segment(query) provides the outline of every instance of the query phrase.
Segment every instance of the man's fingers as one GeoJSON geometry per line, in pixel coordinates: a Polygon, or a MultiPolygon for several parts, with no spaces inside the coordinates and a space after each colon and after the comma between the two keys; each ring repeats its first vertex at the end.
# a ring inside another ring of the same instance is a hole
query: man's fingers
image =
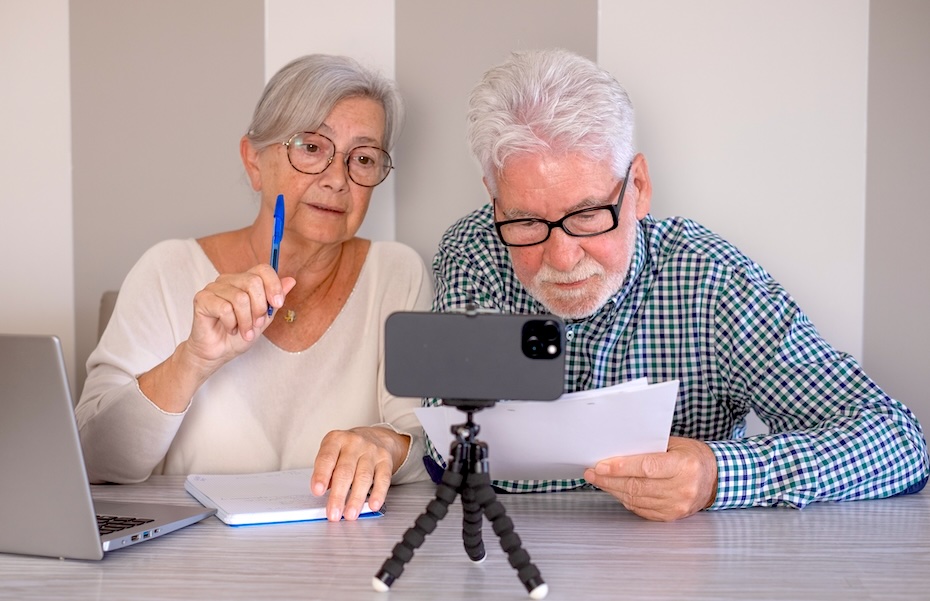
{"type": "Polygon", "coordinates": [[[609,477],[650,478],[662,479],[675,477],[679,472],[678,466],[674,462],[670,461],[667,453],[652,453],[640,455],[610,458],[596,463],[594,470],[597,475],[609,477]]]}

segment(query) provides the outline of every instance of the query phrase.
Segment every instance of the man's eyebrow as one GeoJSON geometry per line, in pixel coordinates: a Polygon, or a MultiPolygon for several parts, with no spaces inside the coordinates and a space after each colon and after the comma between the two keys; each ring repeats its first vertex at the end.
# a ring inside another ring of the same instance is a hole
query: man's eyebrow
{"type": "MultiPolygon", "coordinates": [[[[580,210],[592,207],[605,205],[610,203],[613,198],[612,196],[606,200],[599,198],[594,198],[590,197],[582,200],[568,208],[562,216],[580,210]]],[[[511,208],[513,209],[501,211],[506,220],[517,219],[545,219],[539,215],[522,209],[511,208]]]]}
{"type": "Polygon", "coordinates": [[[511,209],[509,210],[503,210],[502,213],[506,220],[514,219],[535,218],[540,218],[538,215],[521,209],[511,209]]]}

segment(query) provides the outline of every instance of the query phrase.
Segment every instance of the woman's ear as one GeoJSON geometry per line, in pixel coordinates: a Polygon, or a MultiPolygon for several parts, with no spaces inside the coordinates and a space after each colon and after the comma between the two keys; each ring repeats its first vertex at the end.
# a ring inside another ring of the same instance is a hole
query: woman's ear
{"type": "Polygon", "coordinates": [[[240,141],[240,153],[243,164],[250,181],[252,188],[256,191],[261,191],[262,187],[261,174],[261,169],[259,163],[259,152],[256,151],[250,140],[244,135],[240,141]]]}

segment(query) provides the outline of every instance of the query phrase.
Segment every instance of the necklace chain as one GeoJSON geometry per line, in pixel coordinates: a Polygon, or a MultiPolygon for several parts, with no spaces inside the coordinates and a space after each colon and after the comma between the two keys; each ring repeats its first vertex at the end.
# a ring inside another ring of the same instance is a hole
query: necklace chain
{"type": "MultiPolygon", "coordinates": [[[[309,298],[316,294],[329,279],[329,284],[331,287],[333,283],[338,275],[338,273],[342,266],[342,258],[340,255],[340,259],[336,269],[330,278],[326,278],[306,297],[309,298]]],[[[289,324],[296,322],[297,318],[297,311],[293,309],[282,308],[284,312],[283,317],[284,321],[289,324]]],[[[259,259],[250,239],[249,244],[250,249],[255,257],[256,261],[259,259]]],[[[340,253],[345,249],[341,249],[340,253]]]]}

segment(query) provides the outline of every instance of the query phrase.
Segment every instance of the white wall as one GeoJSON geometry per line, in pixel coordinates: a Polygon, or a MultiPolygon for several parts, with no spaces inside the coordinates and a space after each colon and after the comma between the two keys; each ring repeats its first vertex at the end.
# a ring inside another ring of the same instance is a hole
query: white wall
{"type": "Polygon", "coordinates": [[[75,331],[78,383],[84,379],[84,362],[97,343],[99,302],[103,291],[118,289],[129,269],[146,249],[161,240],[194,238],[251,225],[257,212],[257,197],[244,174],[238,148],[263,86],[263,0],[167,0],[127,2],[120,0],[73,0],[70,5],[70,38],[74,231],[75,331]]]}
{"type": "MultiPolygon", "coordinates": [[[[266,81],[281,67],[292,59],[305,54],[326,53],[347,55],[393,79],[395,75],[394,34],[394,2],[382,0],[355,0],[351,2],[334,2],[315,0],[266,0],[265,39],[265,75],[266,81]]],[[[359,232],[360,236],[378,240],[393,240],[395,236],[395,177],[392,173],[387,180],[374,189],[368,213],[359,232]]],[[[391,151],[392,157],[396,160],[396,151],[391,151]]]]}
{"type": "Polygon", "coordinates": [[[3,185],[0,208],[0,332],[55,334],[61,338],[69,365],[69,375],[74,383],[74,300],[71,173],[71,134],[69,76],[69,23],[68,0],[4,1],[0,5],[0,118],[3,124],[4,140],[0,147],[0,181],[3,185]]]}
{"type": "Polygon", "coordinates": [[[649,160],[654,187],[652,211],[657,217],[680,215],[698,220],[737,245],[785,286],[825,337],[838,348],[861,358],[863,308],[868,0],[790,0],[779,2],[732,0],[664,0],[660,2],[601,1],[598,60],[627,87],[638,113],[638,144],[649,160]]]}

